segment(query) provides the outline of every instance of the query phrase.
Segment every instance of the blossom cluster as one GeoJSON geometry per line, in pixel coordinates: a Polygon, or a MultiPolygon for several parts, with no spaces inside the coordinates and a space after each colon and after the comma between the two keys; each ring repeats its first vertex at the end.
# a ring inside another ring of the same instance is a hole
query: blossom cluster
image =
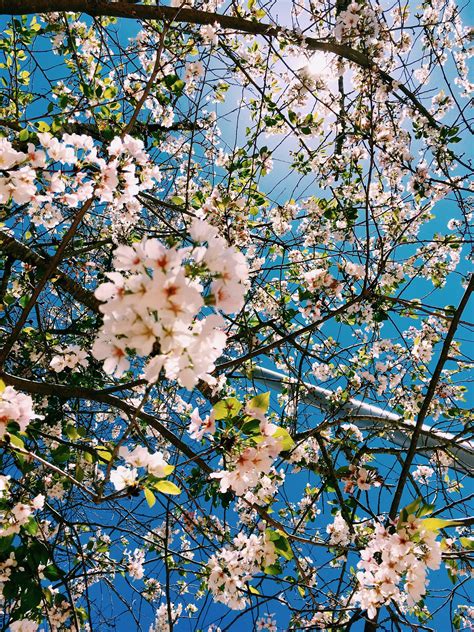
{"type": "Polygon", "coordinates": [[[226,546],[211,557],[208,563],[209,576],[207,582],[215,600],[225,604],[235,610],[242,610],[248,603],[248,599],[242,591],[246,588],[245,584],[257,573],[262,569],[275,563],[277,556],[274,544],[268,537],[266,533],[258,535],[254,534],[246,536],[243,532],[233,539],[232,546],[226,546]]]}
{"type": "Polygon", "coordinates": [[[367,546],[360,552],[361,558],[357,565],[360,570],[357,574],[358,588],[353,598],[355,603],[359,604],[362,609],[367,611],[369,617],[374,618],[378,609],[383,605],[389,605],[392,601],[398,605],[405,604],[412,607],[425,595],[427,583],[427,569],[438,570],[441,560],[441,547],[434,532],[423,528],[423,521],[409,514],[406,522],[401,524],[397,530],[392,532],[380,524],[376,524],[367,546]]]}
{"type": "Polygon", "coordinates": [[[214,434],[216,429],[215,420],[215,412],[213,411],[203,419],[200,416],[198,408],[195,408],[191,414],[188,430],[190,437],[199,441],[203,438],[204,434],[214,434]]]}
{"type": "Polygon", "coordinates": [[[346,9],[339,14],[335,29],[335,36],[339,41],[344,41],[344,38],[352,38],[360,36],[364,38],[364,43],[375,43],[379,34],[379,27],[376,14],[372,8],[364,3],[351,2],[346,9]]]}
{"type": "Polygon", "coordinates": [[[144,575],[144,571],[145,551],[137,548],[133,552],[125,550],[124,553],[127,559],[127,566],[126,564],[127,571],[132,578],[138,580],[142,579],[144,575]]]}
{"type": "Polygon", "coordinates": [[[29,619],[19,619],[21,620],[12,621],[9,626],[10,632],[36,632],[38,629],[38,624],[36,621],[29,619]]]}
{"type": "Polygon", "coordinates": [[[195,218],[190,226],[190,237],[198,244],[194,247],[167,247],[157,239],[144,239],[130,246],[118,246],[114,256],[115,271],[108,274],[109,281],[100,285],[94,294],[103,303],[100,308],[104,315],[103,325],[92,349],[93,356],[104,361],[104,372],[120,377],[130,366],[129,355],[133,353],[142,357],[154,355],[145,368],[145,378],[150,382],[156,382],[163,367],[167,378],[178,381],[184,387],[192,389],[200,379],[214,385],[215,381],[211,374],[228,338],[223,330],[224,320],[219,313],[210,313],[210,306],[225,313],[237,312],[242,308],[248,271],[244,255],[231,246],[205,221],[195,218]],[[210,283],[209,293],[205,295],[205,284],[210,283]],[[209,305],[206,316],[203,309],[209,305]]]}
{"type": "Polygon", "coordinates": [[[42,149],[38,148],[32,143],[28,143],[27,152],[17,151],[8,139],[0,138],[0,168],[4,174],[0,178],[0,203],[5,204],[12,200],[18,204],[26,204],[31,221],[35,224],[53,228],[63,221],[62,207],[73,209],[95,196],[99,202],[110,204],[111,221],[123,225],[130,225],[141,210],[141,204],[138,198],[138,193],[151,189],[161,178],[159,168],[150,161],[142,140],[127,136],[114,138],[109,145],[107,159],[99,155],[99,147],[94,144],[94,139],[86,134],[65,134],[59,139],[46,132],[36,134],[42,149]]]}
{"type": "Polygon", "coordinates": [[[42,418],[43,417],[34,413],[32,400],[30,396],[19,392],[13,386],[7,386],[3,388],[3,382],[0,381],[0,439],[4,437],[8,424],[13,422],[18,424],[20,432],[25,432],[30,422],[34,419],[42,418]]]}
{"type": "Polygon", "coordinates": [[[273,613],[266,616],[257,619],[256,624],[256,630],[261,631],[273,632],[277,632],[277,625],[273,613]]]}
{"type": "Polygon", "coordinates": [[[350,464],[346,475],[342,479],[345,483],[344,491],[347,493],[353,493],[355,485],[362,491],[368,491],[373,486],[378,487],[381,485],[381,481],[375,472],[364,467],[356,467],[354,464],[350,464]]]}
{"type": "Polygon", "coordinates": [[[230,489],[234,491],[237,496],[241,496],[250,489],[258,485],[263,477],[273,471],[272,466],[274,460],[284,449],[284,440],[280,434],[281,430],[265,420],[260,423],[261,435],[255,445],[244,445],[237,443],[234,450],[226,457],[226,465],[228,469],[212,473],[211,478],[218,479],[220,492],[225,493],[230,489]]]}
{"type": "Polygon", "coordinates": [[[176,606],[172,603],[168,604],[163,602],[156,611],[154,624],[149,627],[149,632],[170,632],[170,624],[168,616],[169,610],[171,614],[171,620],[174,626],[175,625],[182,613],[183,607],[182,603],[178,603],[176,606]]]}
{"type": "Polygon", "coordinates": [[[126,462],[128,466],[120,466],[111,472],[110,479],[117,491],[120,491],[134,485],[137,481],[138,475],[137,467],[142,467],[147,469],[148,474],[159,478],[163,478],[167,476],[174,470],[174,466],[168,464],[165,460],[163,453],[158,452],[151,454],[145,447],[137,446],[131,452],[125,447],[119,448],[119,454],[126,462]]]}
{"type": "Polygon", "coordinates": [[[341,512],[336,512],[333,522],[326,526],[326,531],[329,535],[329,544],[332,546],[348,546],[351,542],[351,535],[349,525],[343,517],[341,512]]]}
{"type": "Polygon", "coordinates": [[[79,345],[68,345],[64,347],[59,346],[55,348],[56,353],[53,357],[50,363],[50,367],[57,373],[61,372],[66,368],[73,370],[79,367],[87,368],[88,365],[87,352],[81,349],[79,345]]]}
{"type": "MultiPolygon", "coordinates": [[[[45,496],[39,493],[32,501],[27,503],[19,502],[15,504],[10,508],[5,508],[0,511],[0,537],[6,537],[10,535],[19,533],[22,526],[25,525],[36,510],[40,510],[44,507],[45,496]]],[[[10,477],[1,476],[2,481],[1,485],[4,492],[6,489],[6,480],[10,477]]]]}
{"type": "Polygon", "coordinates": [[[434,473],[434,469],[432,467],[425,465],[418,465],[412,473],[413,479],[420,483],[427,484],[430,480],[434,473]]]}

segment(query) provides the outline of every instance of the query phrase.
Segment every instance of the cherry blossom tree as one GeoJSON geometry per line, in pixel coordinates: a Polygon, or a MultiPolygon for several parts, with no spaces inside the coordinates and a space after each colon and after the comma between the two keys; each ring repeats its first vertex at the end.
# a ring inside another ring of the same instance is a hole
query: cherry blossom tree
{"type": "Polygon", "coordinates": [[[469,266],[473,198],[469,61],[473,32],[463,24],[467,7],[450,0],[399,3],[335,0],[262,1],[173,0],[167,5],[119,0],[0,0],[3,33],[0,42],[0,443],[0,573],[2,630],[143,630],[153,632],[178,630],[474,630],[468,585],[474,562],[471,473],[474,466],[473,420],[468,393],[473,278],[469,266]]]}

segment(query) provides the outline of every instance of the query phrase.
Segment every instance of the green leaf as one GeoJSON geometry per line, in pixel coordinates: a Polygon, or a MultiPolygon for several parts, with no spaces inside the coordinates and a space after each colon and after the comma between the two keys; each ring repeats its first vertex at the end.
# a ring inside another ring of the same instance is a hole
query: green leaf
{"type": "Polygon", "coordinates": [[[28,303],[30,299],[30,296],[28,295],[24,295],[20,298],[19,303],[22,308],[25,308],[28,303]]]}
{"type": "Polygon", "coordinates": [[[422,521],[422,528],[431,531],[437,531],[444,528],[452,526],[458,526],[459,524],[457,520],[447,520],[439,518],[429,518],[422,521]]]}
{"type": "Polygon", "coordinates": [[[266,529],[265,532],[265,534],[268,539],[269,540],[273,542],[277,540],[280,536],[280,533],[271,529],[266,529]]]}
{"type": "Polygon", "coordinates": [[[33,560],[36,565],[43,564],[47,564],[49,557],[49,552],[47,547],[43,544],[37,540],[33,540],[29,546],[29,553],[31,560],[33,560]]]}
{"type": "Polygon", "coordinates": [[[277,563],[266,567],[264,569],[265,574],[270,575],[274,575],[272,576],[279,575],[282,571],[281,566],[277,563]]]}
{"type": "Polygon", "coordinates": [[[27,589],[21,594],[21,611],[25,613],[30,611],[37,607],[41,601],[42,595],[42,591],[40,586],[36,585],[29,585],[27,589]]]}
{"type": "Polygon", "coordinates": [[[30,519],[23,526],[24,531],[25,531],[31,535],[36,535],[38,531],[39,526],[35,519],[30,517],[30,519]]]}
{"type": "Polygon", "coordinates": [[[459,540],[464,550],[474,550],[474,540],[473,538],[465,537],[460,537],[459,540]]]}
{"type": "Polygon", "coordinates": [[[180,95],[182,92],[186,84],[185,83],[182,79],[179,79],[175,81],[171,87],[171,90],[176,94],[180,95]]]}
{"type": "Polygon", "coordinates": [[[169,481],[165,480],[159,480],[154,486],[154,488],[161,492],[165,494],[174,495],[178,495],[181,493],[181,489],[173,483],[169,481]]]}
{"type": "Polygon", "coordinates": [[[43,569],[43,574],[49,579],[53,581],[58,580],[64,573],[54,564],[50,564],[43,569]]]}
{"type": "Polygon", "coordinates": [[[281,446],[282,451],[288,451],[292,449],[296,445],[286,429],[279,427],[272,435],[273,438],[279,438],[281,446]]]}
{"type": "Polygon", "coordinates": [[[74,441],[80,438],[80,435],[77,429],[74,425],[71,424],[66,426],[65,431],[66,436],[73,441],[74,441]]]}
{"type": "Polygon", "coordinates": [[[260,423],[258,420],[252,419],[243,424],[242,428],[242,432],[245,434],[250,435],[255,435],[260,433],[260,423]]]}
{"type": "Polygon", "coordinates": [[[87,451],[85,451],[83,455],[84,460],[88,463],[91,464],[95,462],[94,457],[94,456],[91,452],[87,451]]]}
{"type": "Polygon", "coordinates": [[[43,121],[38,121],[35,123],[36,129],[37,127],[38,132],[42,133],[51,131],[50,130],[50,125],[43,121]]]}
{"type": "Polygon", "coordinates": [[[293,557],[293,553],[290,545],[286,537],[282,536],[277,540],[273,543],[277,552],[287,560],[291,560],[293,557]]]}
{"type": "Polygon", "coordinates": [[[97,454],[101,460],[107,463],[112,459],[112,455],[111,451],[104,447],[97,447],[96,450],[97,454]]]}
{"type": "Polygon", "coordinates": [[[164,76],[164,82],[170,91],[178,95],[180,95],[184,88],[186,84],[183,80],[178,78],[179,77],[175,74],[171,75],[164,76]]]}
{"type": "Polygon", "coordinates": [[[433,512],[435,508],[435,504],[423,504],[423,506],[419,509],[417,513],[417,517],[422,517],[426,515],[428,515],[433,512]]]}
{"type": "Polygon", "coordinates": [[[267,538],[272,542],[274,546],[276,551],[286,559],[290,561],[293,557],[293,553],[291,547],[287,538],[281,531],[275,531],[270,529],[266,529],[265,533],[267,538]]]}
{"type": "Polygon", "coordinates": [[[406,522],[409,515],[415,515],[420,506],[422,502],[421,496],[416,499],[401,510],[399,517],[398,523],[398,527],[399,527],[406,522]]]}
{"type": "Polygon", "coordinates": [[[145,487],[144,492],[145,498],[150,508],[153,507],[156,502],[156,499],[154,494],[153,493],[150,489],[145,487]]]}
{"type": "Polygon", "coordinates": [[[0,553],[3,553],[9,549],[12,543],[15,536],[15,534],[13,534],[6,537],[0,537],[0,553]]]}
{"type": "Polygon", "coordinates": [[[70,458],[70,452],[68,447],[64,445],[60,445],[59,447],[54,450],[51,451],[52,457],[53,455],[53,460],[58,463],[62,463],[66,461],[70,458]]]}
{"type": "Polygon", "coordinates": [[[241,408],[241,404],[236,398],[232,397],[232,398],[223,399],[215,404],[213,408],[214,412],[215,419],[218,420],[235,417],[239,412],[241,408]]]}
{"type": "Polygon", "coordinates": [[[248,401],[246,408],[248,410],[257,410],[266,413],[269,407],[270,399],[270,391],[265,393],[259,394],[248,401]]]}
{"type": "Polygon", "coordinates": [[[183,197],[179,196],[172,196],[170,202],[171,200],[172,204],[179,206],[183,205],[185,203],[185,199],[183,197]]]}
{"type": "Polygon", "coordinates": [[[25,449],[24,443],[22,439],[14,434],[10,434],[10,444],[14,447],[20,448],[21,449],[25,449]]]}

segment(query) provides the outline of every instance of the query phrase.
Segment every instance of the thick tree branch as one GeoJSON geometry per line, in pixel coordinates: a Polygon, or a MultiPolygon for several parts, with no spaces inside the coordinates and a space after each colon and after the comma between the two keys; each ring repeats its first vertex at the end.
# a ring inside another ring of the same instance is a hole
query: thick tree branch
{"type": "Polygon", "coordinates": [[[304,36],[290,29],[238,17],[185,8],[133,4],[122,0],[114,3],[104,0],[25,0],[20,3],[16,0],[0,0],[0,14],[9,15],[59,12],[61,11],[85,13],[93,17],[109,16],[140,20],[164,20],[184,23],[204,25],[217,23],[223,28],[245,33],[270,37],[285,37],[294,44],[300,45],[308,50],[332,53],[356,64],[361,67],[373,70],[393,91],[396,87],[433,126],[439,127],[437,121],[410,90],[393,79],[389,74],[382,70],[365,54],[346,45],[331,41],[322,41],[318,39],[304,36]]]}
{"type": "MultiPolygon", "coordinates": [[[[160,131],[167,133],[175,131],[195,131],[204,130],[209,126],[205,119],[194,121],[184,119],[175,122],[168,126],[157,123],[137,121],[134,127],[135,131],[145,135],[160,131]]],[[[65,123],[57,131],[58,134],[69,133],[86,134],[101,142],[105,140],[101,130],[94,124],[78,121],[65,123]]],[[[24,129],[22,125],[12,120],[0,119],[0,127],[6,127],[18,132],[24,129]]]]}
{"type": "Polygon", "coordinates": [[[85,215],[92,205],[94,198],[90,197],[78,211],[68,230],[65,234],[53,257],[52,257],[33,291],[16,324],[12,332],[0,352],[0,367],[4,364],[29,315],[39,296],[56,269],[62,258],[65,250],[67,246],[75,234],[78,227],[85,215]]]}
{"type": "Polygon", "coordinates": [[[178,437],[161,423],[152,415],[138,409],[119,398],[102,391],[90,388],[64,385],[55,383],[46,383],[33,381],[17,377],[0,371],[1,377],[5,383],[28,393],[52,396],[65,400],[74,399],[82,399],[102,403],[121,411],[130,416],[137,416],[155,430],[164,438],[177,448],[192,461],[196,463],[206,473],[212,472],[211,468],[201,459],[178,437]]]}
{"type": "MultiPolygon", "coordinates": [[[[44,272],[48,268],[49,260],[41,256],[11,236],[0,230],[0,252],[9,255],[13,258],[36,267],[40,272],[44,272]]],[[[82,287],[79,283],[60,270],[56,270],[54,285],[58,286],[69,294],[75,299],[93,311],[98,313],[100,303],[91,292],[82,287]]]]}
{"type": "MultiPolygon", "coordinates": [[[[207,475],[211,474],[214,470],[185,443],[152,415],[147,413],[108,393],[90,388],[64,385],[55,383],[50,384],[20,378],[0,370],[0,377],[5,383],[30,394],[53,396],[63,400],[76,399],[82,399],[102,403],[121,411],[131,417],[137,417],[146,423],[188,458],[190,462],[194,463],[207,475]]],[[[307,540],[295,534],[289,533],[282,524],[272,516],[261,506],[245,501],[251,508],[255,509],[266,522],[281,530],[287,537],[300,542],[308,543],[307,540]]],[[[326,546],[323,542],[314,541],[310,543],[317,546],[326,546]]]]}

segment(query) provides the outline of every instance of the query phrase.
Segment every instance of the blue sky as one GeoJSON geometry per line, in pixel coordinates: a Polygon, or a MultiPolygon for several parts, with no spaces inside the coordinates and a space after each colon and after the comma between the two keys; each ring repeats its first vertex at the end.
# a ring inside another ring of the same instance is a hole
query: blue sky
{"type": "MultiPolygon", "coordinates": [[[[289,197],[296,197],[299,192],[304,190],[308,196],[307,186],[312,183],[312,177],[308,176],[302,180],[298,174],[289,175],[282,183],[283,176],[287,173],[288,152],[294,148],[290,139],[282,148],[278,149],[274,158],[275,166],[273,172],[261,180],[261,187],[266,192],[272,192],[272,197],[276,203],[285,203],[289,197]]],[[[447,233],[446,225],[449,218],[457,216],[458,210],[454,202],[447,200],[439,203],[434,210],[435,218],[426,230],[447,233]]],[[[436,305],[456,304],[462,294],[462,287],[458,279],[438,291],[429,299],[436,305]]],[[[431,286],[427,281],[418,280],[411,285],[410,293],[405,298],[419,298],[431,293],[431,286]]],[[[232,147],[235,137],[236,120],[229,116],[221,126],[224,141],[232,147]]],[[[430,589],[438,590],[450,585],[445,570],[430,573],[430,589]]],[[[287,609],[273,601],[268,607],[268,612],[276,614],[280,630],[285,629],[288,613],[287,609]]],[[[291,485],[287,485],[287,492],[294,496],[289,499],[296,501],[300,498],[302,488],[306,481],[294,476],[294,484],[290,474],[291,485]]],[[[239,631],[246,628],[253,629],[254,623],[251,613],[236,620],[229,629],[239,631]]],[[[142,611],[137,611],[143,629],[147,630],[154,617],[152,608],[144,607],[142,611]]],[[[133,22],[121,21],[119,25],[119,33],[123,39],[133,34],[136,28],[133,22]]],[[[125,580],[117,576],[116,586],[122,596],[132,598],[134,594],[125,580]]],[[[133,619],[126,614],[116,629],[122,632],[135,629],[133,619]]],[[[334,322],[329,322],[322,330],[326,335],[335,337],[340,335],[340,326],[334,322]]],[[[116,613],[121,607],[120,600],[116,597],[107,597],[104,601],[104,613],[110,606],[116,613]]],[[[244,131],[248,121],[241,115],[237,132],[237,144],[244,145],[244,131]]],[[[447,612],[441,615],[434,625],[436,630],[448,629],[449,621],[447,612]]],[[[314,547],[314,561],[319,565],[327,556],[323,549],[314,547]]],[[[389,457],[385,457],[379,464],[381,474],[390,469],[393,463],[389,457]]],[[[61,76],[62,72],[59,68],[54,69],[52,65],[61,62],[57,56],[51,56],[51,75],[61,76]]],[[[176,626],[177,631],[194,629],[194,624],[184,620],[176,626]]],[[[220,605],[211,605],[212,614],[217,618],[227,609],[220,605]]],[[[385,491],[381,496],[381,508],[388,508],[390,495],[385,491]]],[[[468,139],[458,145],[458,149],[469,154],[471,149],[468,139]]],[[[288,14],[289,3],[281,2],[278,6],[278,13],[288,14]]],[[[321,414],[317,411],[311,411],[311,425],[322,419],[321,414]]],[[[471,268],[469,262],[465,261],[458,270],[463,274],[471,268]]],[[[101,599],[98,586],[94,585],[91,590],[91,595],[101,599]]],[[[153,510],[148,510],[141,499],[141,510],[147,515],[151,515],[153,510]]],[[[278,142],[278,138],[261,140],[268,146],[278,142]]],[[[124,501],[124,508],[136,506],[136,500],[124,501]]],[[[229,99],[230,104],[238,95],[238,90],[230,92],[229,99]]],[[[468,493],[474,489],[464,482],[463,493],[468,493]]],[[[363,629],[363,623],[354,625],[352,629],[357,631],[363,629]]],[[[34,87],[40,92],[43,87],[40,79],[34,87]]],[[[323,525],[330,519],[326,510],[326,516],[321,518],[323,525]]],[[[315,187],[310,193],[326,195],[315,187]]],[[[313,483],[318,479],[313,475],[309,475],[307,479],[313,483]]],[[[420,456],[415,463],[426,463],[425,459],[420,456]]],[[[350,341],[350,330],[343,334],[350,341]]],[[[466,602],[467,595],[461,599],[462,604],[466,602]]],[[[436,86],[436,76],[431,83],[436,86]]],[[[465,405],[472,405],[472,398],[465,405]]],[[[412,499],[406,495],[406,502],[412,499]]],[[[390,331],[390,327],[388,323],[385,327],[390,331]]],[[[158,564],[157,572],[161,575],[158,564]]],[[[225,104],[221,110],[227,109],[225,104]]],[[[323,572],[322,579],[326,578],[323,572]]]]}

